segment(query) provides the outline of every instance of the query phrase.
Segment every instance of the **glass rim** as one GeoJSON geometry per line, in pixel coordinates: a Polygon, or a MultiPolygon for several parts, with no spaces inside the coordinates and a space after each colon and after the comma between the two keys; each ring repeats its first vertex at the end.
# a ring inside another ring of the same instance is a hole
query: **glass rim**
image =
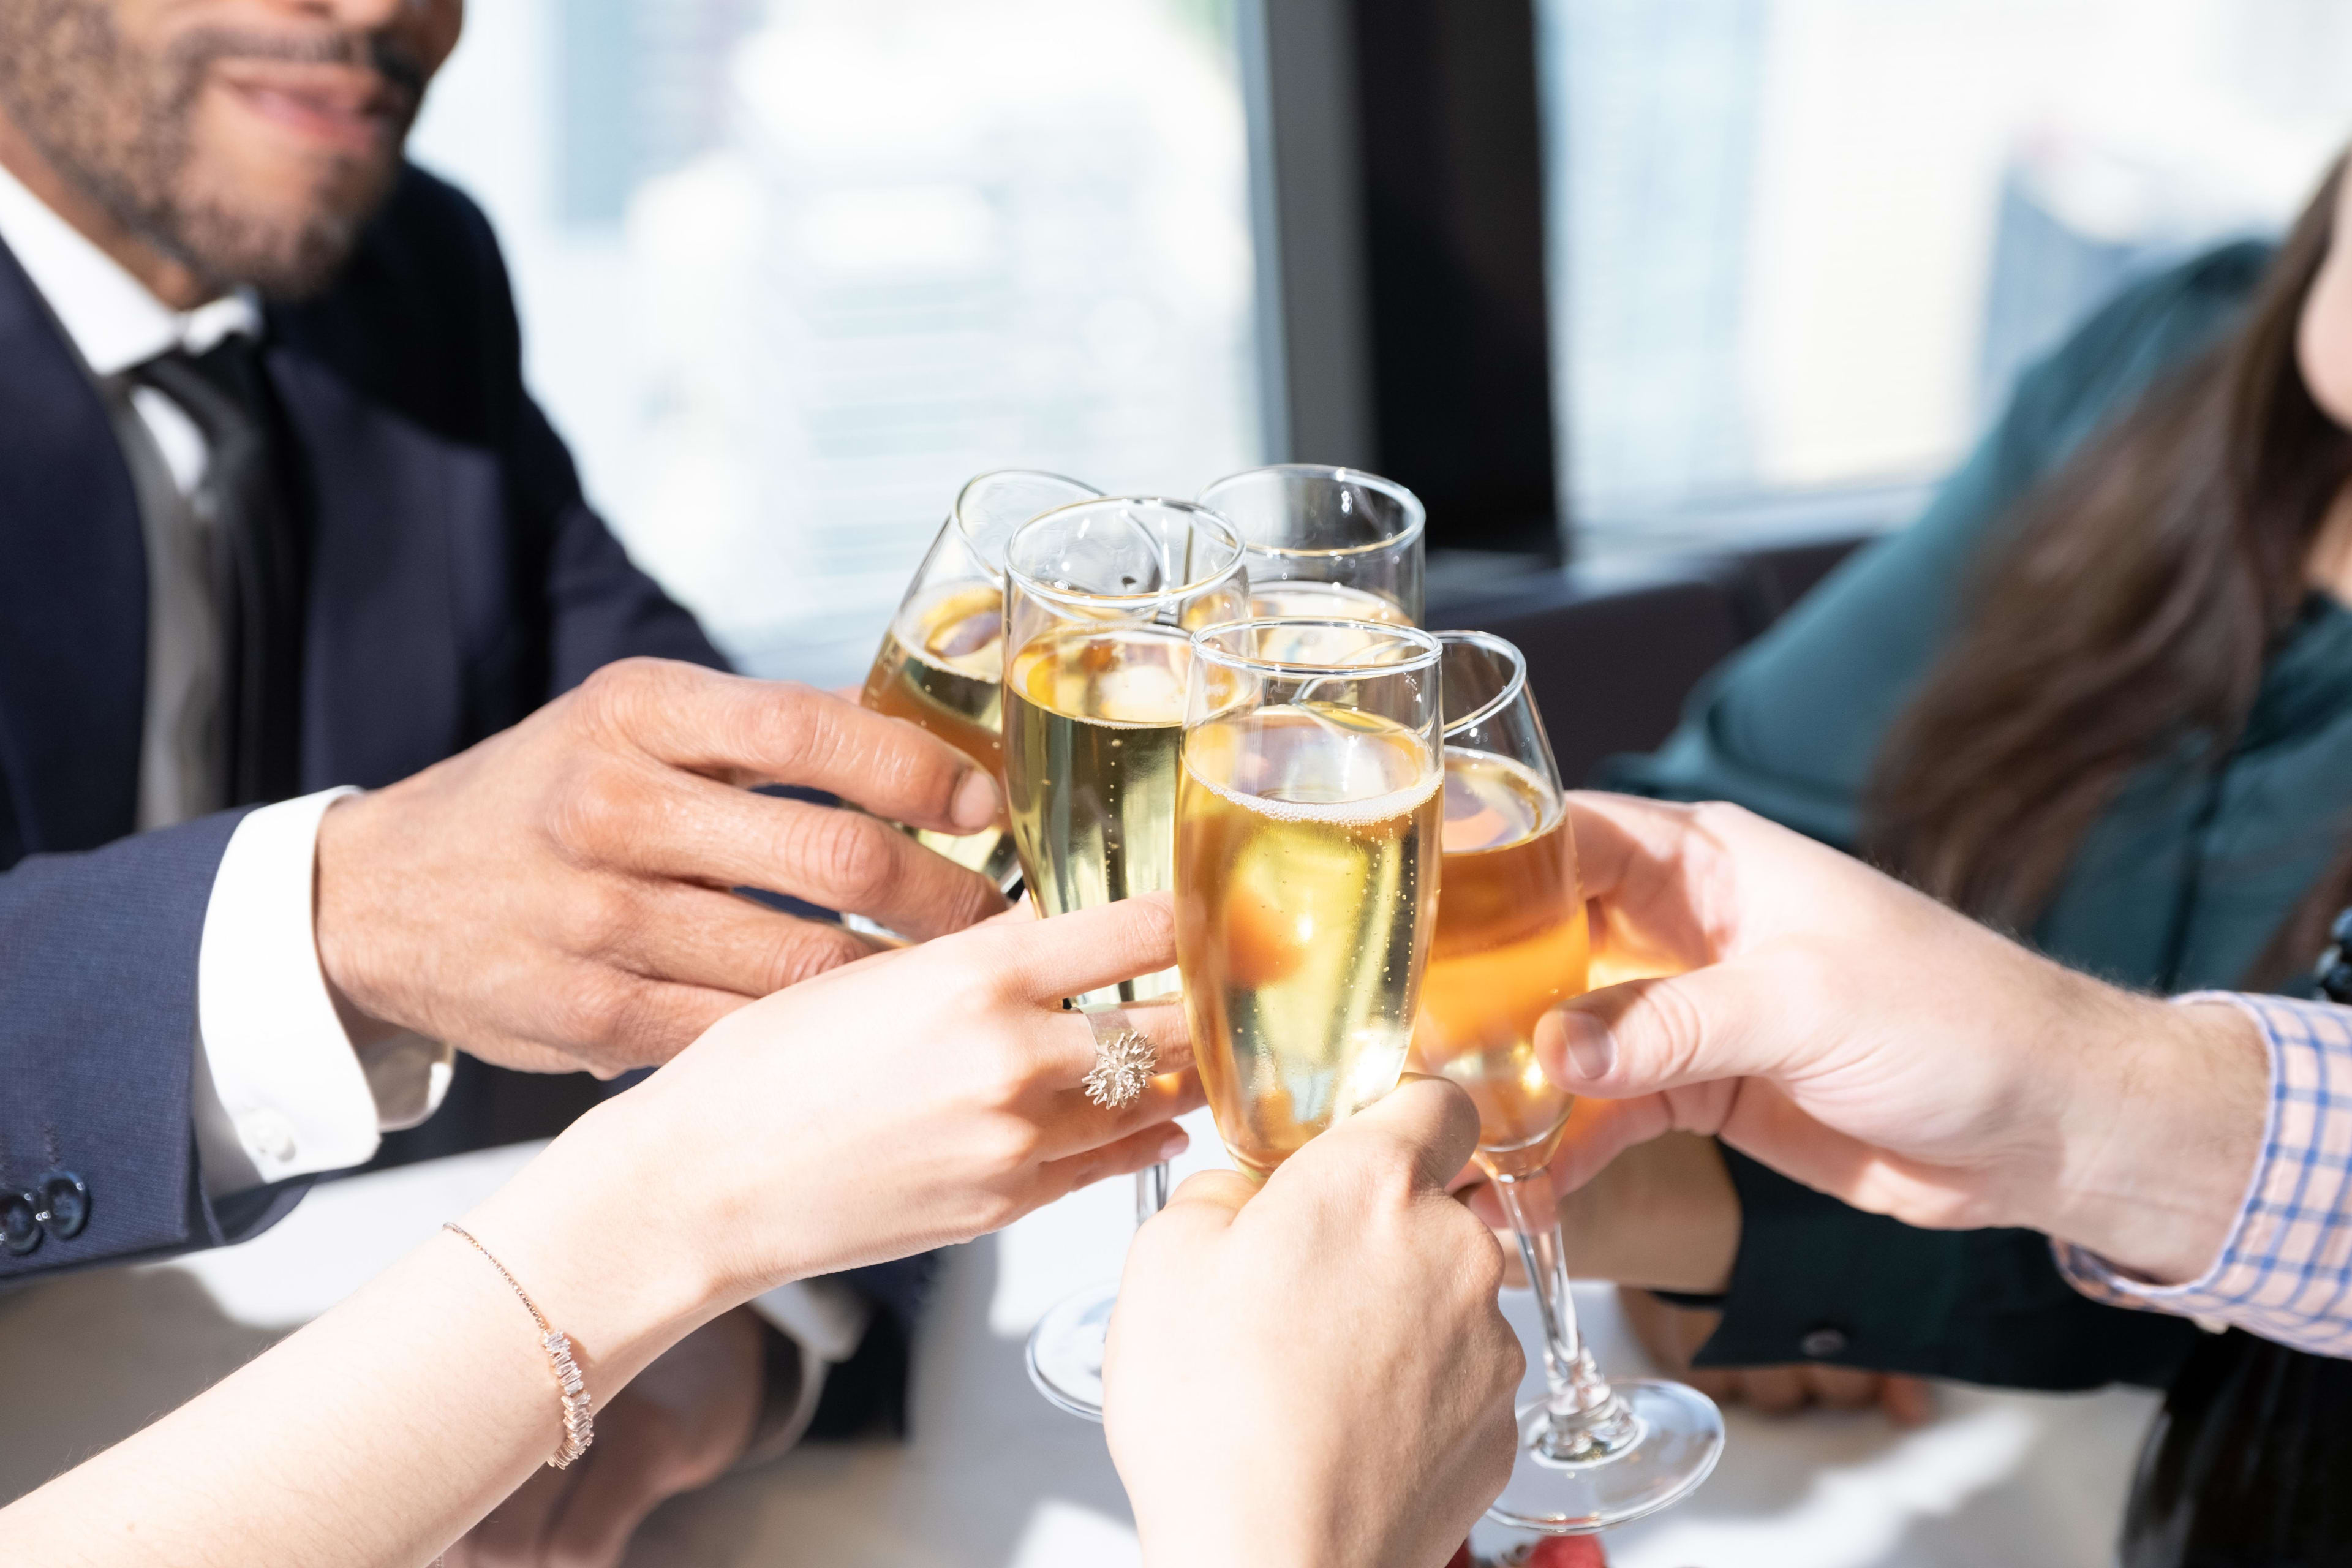
{"type": "Polygon", "coordinates": [[[1004,572],[1008,584],[1017,583],[1029,596],[1063,605],[1111,605],[1135,609],[1178,601],[1213,589],[1244,570],[1246,551],[1236,529],[1220,513],[1200,502],[1153,495],[1098,495],[1048,510],[1024,522],[1007,538],[1004,572]],[[1061,587],[1043,581],[1012,564],[1015,548],[1025,533],[1068,512],[1114,503],[1155,506],[1191,515],[1196,524],[1213,530],[1234,552],[1224,566],[1182,584],[1134,595],[1099,594],[1061,587]]]}
{"type": "Polygon", "coordinates": [[[1279,464],[1265,465],[1227,475],[1204,488],[1198,498],[1202,504],[1213,505],[1211,498],[1228,486],[1259,477],[1310,478],[1360,486],[1399,502],[1408,521],[1397,532],[1380,540],[1356,545],[1311,548],[1257,543],[1244,540],[1244,550],[1264,555],[1288,558],[1318,558],[1364,555],[1407,546],[1425,532],[1426,507],[1411,489],[1385,477],[1342,465],[1279,464]]]}
{"type": "MultiPolygon", "coordinates": [[[[978,488],[988,482],[1015,477],[1044,479],[1068,486],[1086,494],[1081,500],[1063,502],[1046,510],[1058,510],[1060,505],[1073,505],[1104,498],[1104,492],[1084,481],[1052,470],[1012,468],[985,470],[971,477],[960,487],[948,516],[950,524],[983,568],[1001,575],[1005,569],[1002,562],[991,563],[974,534],[972,525],[966,516],[966,504],[978,488]]],[[[1016,526],[1004,536],[1008,553],[1012,538],[1040,512],[1016,526]]]]}
{"type": "Polygon", "coordinates": [[[1228,668],[1262,673],[1325,676],[1339,674],[1382,675],[1412,673],[1434,667],[1443,656],[1443,647],[1435,636],[1421,628],[1345,617],[1304,617],[1265,616],[1221,623],[1194,630],[1190,637],[1193,657],[1228,668]],[[1372,666],[1357,663],[1272,658],[1213,647],[1213,639],[1229,634],[1255,631],[1272,627],[1321,627],[1356,631],[1416,646],[1420,650],[1412,658],[1372,666]]]}
{"type": "MultiPolygon", "coordinates": [[[[1510,664],[1510,674],[1501,691],[1471,713],[1459,720],[1441,722],[1441,739],[1480,726],[1518,699],[1525,691],[1527,681],[1527,661],[1523,649],[1496,634],[1477,629],[1440,631],[1430,635],[1443,647],[1451,644],[1475,646],[1503,655],[1510,664]]],[[[1441,682],[1441,707],[1444,699],[1441,682]]]]}

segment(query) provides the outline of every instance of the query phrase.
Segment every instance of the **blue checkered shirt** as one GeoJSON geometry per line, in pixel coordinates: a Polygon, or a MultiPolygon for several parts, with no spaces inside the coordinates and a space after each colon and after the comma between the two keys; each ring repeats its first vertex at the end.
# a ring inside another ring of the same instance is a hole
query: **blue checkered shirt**
{"type": "Polygon", "coordinates": [[[2078,1289],[2101,1301],[2189,1316],[2210,1329],[2233,1325],[2270,1340],[2325,1356],[2352,1357],[2352,1007],[2268,996],[2208,991],[2179,998],[2182,1002],[2227,1002],[2250,1015],[2265,1039],[2271,1059],[2271,1091],[2263,1145],[2238,1218],[2216,1261],[2201,1279],[2165,1288],[2134,1279],[2089,1251],[2063,1243],[2054,1244],[2060,1268],[2078,1289]]]}

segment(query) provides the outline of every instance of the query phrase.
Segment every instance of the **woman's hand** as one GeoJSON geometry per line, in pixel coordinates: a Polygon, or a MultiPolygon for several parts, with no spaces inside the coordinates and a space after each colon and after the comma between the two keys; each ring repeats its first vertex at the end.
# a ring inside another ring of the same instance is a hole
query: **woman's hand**
{"type": "Polygon", "coordinates": [[[969,931],[835,969],[729,1015],[644,1083],[586,1114],[467,1224],[492,1251],[561,1305],[608,1324],[607,1341],[657,1349],[708,1316],[782,1281],[913,1253],[992,1231],[1078,1186],[1167,1158],[1186,1142],[1171,1120],[1202,1102],[1181,1006],[1131,1006],[1128,1019],[1155,1041],[1161,1073],[1130,1108],[1110,1111],[1090,1104],[1080,1084],[1097,1058],[1088,1023],[1060,1000],[1173,965],[1172,921],[1167,898],[1150,895],[1046,921],[1017,910],[969,931]]]}
{"type": "Polygon", "coordinates": [[[1130,1495],[1147,1563],[1236,1568],[1432,1568],[1444,1561],[1509,1476],[1516,1437],[1512,1402],[1525,1361],[1496,1304],[1502,1256],[1484,1226],[1444,1190],[1476,1141],[1476,1114],[1461,1091],[1440,1079],[1417,1079],[1311,1142],[1257,1188],[1230,1171],[1192,1176],[1129,1249],[1106,1363],[1106,1421],[1112,1455],[1130,1495]]]}
{"type": "Polygon", "coordinates": [[[1933,1228],[2022,1225],[2081,1243],[2153,1279],[2193,1279],[2211,1260],[2233,1220],[2262,1137],[2267,1093],[2267,1058],[2251,1024],[2229,1007],[2175,1007],[2066,971],[1858,862],[1730,805],[1685,806],[1581,793],[1570,796],[1601,969],[1660,975],[1611,986],[1567,1003],[1539,1026],[1537,1049],[1557,1082],[1612,1104],[1580,1103],[1561,1160],[1570,1183],[1598,1168],[1622,1148],[1675,1128],[1712,1133],[1800,1181],[1863,1208],[1933,1228]]]}

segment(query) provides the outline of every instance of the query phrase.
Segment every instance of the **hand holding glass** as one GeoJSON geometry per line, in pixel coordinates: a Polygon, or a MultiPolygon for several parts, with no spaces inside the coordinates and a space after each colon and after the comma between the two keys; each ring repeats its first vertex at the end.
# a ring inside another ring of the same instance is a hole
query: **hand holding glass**
{"type": "Polygon", "coordinates": [[[1578,1333],[1549,1163],[1564,1131],[1573,1098],[1549,1081],[1533,1051],[1536,1022],[1555,1005],[1588,988],[1587,919],[1559,774],[1516,647],[1486,633],[1440,633],[1444,710],[1443,896],[1412,1049],[1417,1068],[1460,1083],[1481,1113],[1479,1163],[1492,1178],[1515,1232],[1542,1319],[1548,1395],[1520,1410],[1520,1456],[1489,1517],[1517,1528],[1556,1533],[1592,1533],[1664,1508],[1696,1488],[1714,1468],[1724,1441],[1720,1415],[1706,1396],[1676,1382],[1603,1380],[1578,1333]]]}

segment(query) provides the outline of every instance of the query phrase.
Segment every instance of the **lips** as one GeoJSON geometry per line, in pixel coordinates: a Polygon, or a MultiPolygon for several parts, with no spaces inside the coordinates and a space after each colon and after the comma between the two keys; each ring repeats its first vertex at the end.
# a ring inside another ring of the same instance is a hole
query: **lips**
{"type": "Polygon", "coordinates": [[[404,97],[373,71],[338,66],[293,66],[224,62],[218,68],[218,80],[249,112],[299,139],[330,151],[357,154],[374,153],[386,145],[405,115],[404,97]]]}

